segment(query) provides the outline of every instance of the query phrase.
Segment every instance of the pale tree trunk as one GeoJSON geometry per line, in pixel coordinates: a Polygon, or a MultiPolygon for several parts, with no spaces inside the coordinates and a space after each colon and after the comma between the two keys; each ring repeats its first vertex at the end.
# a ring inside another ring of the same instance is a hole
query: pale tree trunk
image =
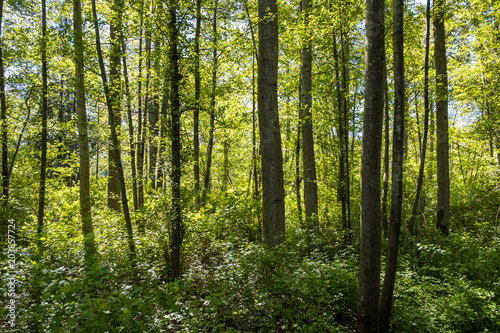
{"type": "Polygon", "coordinates": [[[199,122],[200,100],[201,81],[200,74],[200,44],[201,18],[201,0],[196,0],[196,16],[195,39],[195,106],[193,120],[194,124],[193,135],[194,165],[194,202],[195,210],[199,210],[200,206],[200,180],[199,157],[199,122]]]}
{"type": "Polygon", "coordinates": [[[419,172],[417,182],[416,192],[412,208],[411,218],[407,228],[413,236],[415,227],[414,227],[420,199],[420,195],[423,183],[423,179],[425,167],[426,153],[427,149],[428,127],[430,107],[429,104],[429,70],[430,28],[430,0],[427,0],[426,23],[427,30],[426,35],[425,55],[424,74],[424,129],[421,148],[419,172]]]}
{"type": "Polygon", "coordinates": [[[181,234],[182,224],[181,208],[182,210],[181,195],[181,128],[179,92],[179,84],[180,78],[178,62],[179,58],[177,47],[178,40],[177,13],[177,8],[178,4],[177,0],[169,0],[170,12],[170,20],[169,24],[170,36],[170,63],[171,85],[171,142],[172,146],[171,150],[172,158],[171,183],[172,189],[172,201],[170,233],[170,268],[173,280],[181,276],[181,261],[180,261],[182,238],[181,234]]]}
{"type": "Polygon", "coordinates": [[[144,167],[144,153],[143,130],[142,126],[143,118],[142,89],[142,83],[143,77],[142,73],[143,51],[143,26],[144,20],[143,16],[144,8],[144,0],[141,2],[140,15],[140,22],[139,45],[138,55],[139,59],[138,68],[138,79],[137,77],[138,85],[138,93],[137,97],[138,103],[137,136],[137,190],[138,209],[142,208],[144,204],[144,177],[143,173],[144,167]]]}
{"type": "Polygon", "coordinates": [[[3,53],[2,23],[3,21],[3,9],[4,1],[0,0],[0,86],[1,130],[1,159],[2,165],[1,176],[2,192],[2,196],[0,200],[1,203],[7,203],[9,199],[9,183],[8,152],[8,141],[7,118],[7,112],[5,90],[4,72],[3,53]]]}
{"type": "MultiPolygon", "coordinates": [[[[101,77],[106,100],[106,104],[108,109],[112,142],[113,147],[119,147],[118,137],[114,121],[115,121],[113,106],[114,107],[109,89],[102,52],[97,15],[95,0],[92,0],[92,13],[95,32],[96,46],[101,77]]],[[[123,212],[126,226],[128,246],[129,246],[129,255],[132,260],[135,260],[136,255],[133,237],[133,232],[126,192],[124,173],[119,149],[113,149],[114,153],[114,160],[117,170],[119,179],[121,196],[123,212]]],[[[116,13],[120,14],[122,10],[122,3],[118,2],[113,5],[116,6],[116,13]]]]}
{"type": "Polygon", "coordinates": [[[402,215],[403,185],[403,162],[404,156],[403,149],[403,145],[405,126],[405,81],[404,58],[404,0],[394,0],[393,25],[393,45],[394,77],[395,99],[394,114],[393,137],[392,183],[392,191],[390,217],[390,227],[387,254],[386,267],[380,311],[379,332],[387,332],[389,328],[393,297],[397,266],[402,215]]]}
{"type": "Polygon", "coordinates": [[[380,183],[382,134],[384,99],[384,87],[382,83],[384,78],[384,58],[385,54],[384,31],[384,0],[367,0],[366,5],[366,39],[365,66],[366,70],[364,118],[363,128],[361,172],[361,210],[360,243],[360,261],[359,284],[357,306],[357,325],[359,333],[378,332],[378,319],[380,276],[381,242],[381,188],[380,183]]]}
{"type": "Polygon", "coordinates": [[[437,154],[437,183],[438,187],[437,194],[437,227],[445,235],[449,235],[450,219],[450,212],[449,161],[448,115],[448,87],[445,30],[444,11],[444,0],[435,0],[434,4],[435,54],[436,78],[436,100],[437,154]]]}
{"type": "Polygon", "coordinates": [[[301,0],[301,13],[303,13],[306,33],[301,52],[301,61],[300,80],[301,84],[300,95],[300,116],[302,135],[302,152],[303,168],[304,190],[304,197],[306,225],[310,232],[317,232],[319,226],[317,189],[316,168],[314,151],[313,127],[311,110],[312,102],[312,59],[311,36],[309,25],[309,17],[311,5],[311,0],[301,0]]]}
{"type": "Polygon", "coordinates": [[[73,0],[73,7],[74,35],[75,59],[75,89],[76,111],[78,119],[79,149],[80,171],[80,212],[82,220],[82,229],[84,240],[85,261],[88,266],[93,264],[96,249],[91,210],[90,183],[90,159],[87,116],[86,112],[84,74],[84,51],[82,25],[82,10],[80,0],[73,0]]]}
{"type": "Polygon", "coordinates": [[[271,248],[280,244],[285,233],[285,211],[284,196],[283,163],[279,120],[277,90],[278,68],[278,31],[277,0],[259,0],[258,4],[259,22],[259,39],[258,76],[258,108],[262,165],[262,185],[263,235],[264,243],[271,248]]]}
{"type": "Polygon", "coordinates": [[[41,154],[40,177],[39,199],[38,214],[38,234],[41,234],[43,228],[44,222],[45,201],[46,181],[47,150],[47,134],[48,102],[47,71],[47,35],[46,31],[47,27],[46,16],[46,1],[42,0],[42,43],[41,48],[42,70],[42,99],[41,122],[41,154]]]}

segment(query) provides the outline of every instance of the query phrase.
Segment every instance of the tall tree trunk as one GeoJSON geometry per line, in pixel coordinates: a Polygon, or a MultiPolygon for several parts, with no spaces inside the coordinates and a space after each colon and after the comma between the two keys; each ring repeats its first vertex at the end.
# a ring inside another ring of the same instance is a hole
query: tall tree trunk
{"type": "Polygon", "coordinates": [[[213,52],[212,56],[213,60],[212,75],[211,100],[210,101],[210,119],[209,138],[207,148],[207,159],[204,178],[204,183],[201,202],[205,204],[207,195],[210,185],[210,178],[212,159],[212,153],[214,142],[215,119],[216,105],[216,96],[217,74],[218,59],[217,56],[217,2],[215,2],[213,16],[213,52]]]}
{"type": "Polygon", "coordinates": [[[170,36],[170,62],[171,84],[171,140],[172,166],[171,175],[172,197],[171,221],[170,238],[170,258],[172,278],[177,279],[181,274],[181,263],[180,259],[182,239],[181,232],[182,227],[181,184],[181,139],[180,130],[181,128],[179,92],[179,84],[180,78],[178,62],[179,59],[177,47],[178,39],[177,14],[177,8],[178,4],[177,0],[169,0],[170,10],[170,20],[169,24],[170,36]]]}
{"type": "Polygon", "coordinates": [[[80,212],[82,220],[82,230],[84,241],[85,260],[88,266],[92,265],[96,249],[94,233],[92,221],[91,208],[90,185],[90,158],[88,134],[88,129],[85,98],[84,69],[84,50],[82,24],[82,10],[80,0],[73,0],[74,39],[75,56],[74,58],[75,64],[75,89],[76,111],[78,118],[79,149],[80,171],[80,212]]]}
{"type": "Polygon", "coordinates": [[[300,182],[301,184],[300,161],[301,139],[301,127],[299,122],[297,132],[296,146],[295,155],[295,178],[296,196],[297,208],[299,220],[299,225],[302,225],[302,219],[303,221],[302,212],[302,207],[301,192],[300,194],[301,189],[300,182]]]}
{"type": "Polygon", "coordinates": [[[339,61],[336,37],[334,32],[333,41],[333,47],[335,66],[335,77],[337,97],[337,129],[338,143],[339,161],[338,184],[337,192],[339,201],[341,202],[342,222],[342,227],[344,230],[348,230],[347,223],[347,206],[346,189],[345,191],[346,184],[345,180],[346,176],[345,171],[345,158],[346,152],[344,151],[345,147],[343,138],[345,137],[343,123],[344,125],[343,101],[340,77],[339,61]]]}
{"type": "Polygon", "coordinates": [[[201,20],[201,0],[196,0],[196,16],[195,39],[195,106],[193,119],[194,125],[193,133],[194,167],[194,200],[195,210],[199,210],[200,206],[200,180],[199,157],[199,121],[201,80],[200,75],[200,42],[201,20]]]}
{"type": "Polygon", "coordinates": [[[384,59],[384,97],[384,105],[385,109],[384,120],[384,165],[383,178],[382,201],[382,221],[383,233],[384,237],[388,237],[388,229],[387,204],[389,181],[389,145],[390,147],[389,138],[389,132],[390,128],[389,121],[389,101],[387,73],[387,61],[385,56],[384,59]]]}
{"type": "Polygon", "coordinates": [[[426,35],[424,74],[424,129],[420,157],[420,161],[419,172],[417,182],[416,192],[412,208],[412,212],[408,226],[408,230],[413,236],[415,221],[417,215],[420,198],[421,189],[422,189],[426,155],[427,147],[428,127],[430,107],[429,104],[429,70],[430,28],[430,0],[427,0],[426,23],[427,30],[426,35]]]}
{"type": "Polygon", "coordinates": [[[392,182],[392,189],[389,238],[388,245],[386,267],[380,311],[379,332],[387,332],[389,328],[397,266],[402,215],[403,183],[403,145],[405,126],[405,81],[404,58],[404,0],[394,0],[393,25],[393,47],[395,102],[394,115],[393,138],[392,182]]]}
{"type": "Polygon", "coordinates": [[[5,90],[4,72],[3,53],[3,40],[2,33],[3,13],[3,9],[4,1],[0,0],[0,97],[1,138],[2,143],[1,148],[1,158],[2,168],[1,172],[2,196],[0,202],[3,203],[7,203],[9,199],[9,185],[8,150],[8,141],[7,112],[5,90]]]}
{"type": "Polygon", "coordinates": [[[302,148],[304,191],[304,198],[306,221],[306,226],[310,232],[316,231],[319,227],[317,189],[316,168],[314,152],[314,146],[313,131],[311,107],[312,103],[312,58],[311,37],[309,25],[309,17],[311,5],[311,0],[301,0],[301,13],[303,13],[306,33],[301,52],[301,61],[300,80],[301,84],[300,95],[300,115],[302,135],[302,148]]]}
{"type": "Polygon", "coordinates": [[[123,69],[125,81],[125,89],[127,108],[128,122],[129,132],[130,148],[131,166],[132,176],[133,198],[134,211],[138,211],[137,183],[136,160],[135,161],[136,151],[136,145],[134,135],[134,128],[132,116],[132,112],[130,88],[128,73],[126,53],[126,44],[124,39],[122,35],[121,40],[122,44],[122,55],[123,69]]]}
{"type": "MultiPolygon", "coordinates": [[[[349,76],[348,71],[346,51],[348,48],[348,44],[345,40],[343,22],[344,15],[342,15],[342,7],[340,20],[341,24],[340,31],[341,44],[342,66],[342,82],[343,116],[343,135],[345,158],[345,197],[347,212],[347,229],[351,230],[351,215],[350,192],[350,178],[349,155],[349,137],[348,124],[349,102],[348,98],[349,94],[348,77],[349,76]]],[[[348,236],[350,240],[350,234],[348,236]]]]}
{"type": "Polygon", "coordinates": [[[258,4],[259,22],[259,46],[258,69],[258,108],[262,165],[262,184],[263,236],[264,242],[267,246],[273,247],[280,244],[285,233],[285,211],[284,196],[283,163],[279,120],[277,90],[278,68],[278,31],[277,0],[259,0],[258,4]]]}
{"type": "MultiPolygon", "coordinates": [[[[116,127],[117,135],[120,133],[121,115],[121,84],[120,75],[121,67],[120,48],[121,26],[122,22],[121,13],[118,12],[120,4],[115,1],[112,5],[112,17],[110,21],[110,46],[109,83],[109,97],[112,104],[112,108],[108,108],[108,125],[111,126],[112,122],[116,127]]],[[[116,153],[115,151],[120,150],[120,138],[117,137],[117,145],[112,144],[114,139],[110,138],[110,146],[108,152],[108,207],[116,211],[120,211],[120,184],[118,172],[114,157],[116,153]]]]}
{"type": "MultiPolygon", "coordinates": [[[[96,45],[101,78],[103,83],[103,87],[105,95],[107,108],[109,114],[111,135],[113,147],[119,147],[119,143],[116,129],[114,121],[115,121],[113,106],[114,107],[110,93],[104,63],[101,45],[95,0],[92,0],[92,10],[93,22],[95,31],[96,45]]],[[[123,212],[125,220],[129,250],[129,255],[132,260],[134,260],[136,255],[133,237],[133,232],[126,192],[124,173],[119,149],[113,149],[114,153],[114,162],[118,172],[123,212]]],[[[117,8],[117,13],[121,13],[122,5],[119,1],[114,4],[117,8]]]]}
{"type": "Polygon", "coordinates": [[[42,99],[41,122],[41,154],[40,177],[39,199],[38,214],[38,234],[41,234],[43,228],[44,222],[45,201],[46,181],[47,151],[47,135],[48,101],[47,72],[47,35],[46,30],[47,26],[46,17],[46,1],[42,0],[42,36],[41,49],[42,71],[42,99]]]}
{"type": "Polygon", "coordinates": [[[384,31],[384,14],[385,4],[384,0],[367,0],[366,5],[366,48],[365,65],[366,69],[364,119],[363,128],[361,172],[361,210],[360,243],[360,261],[359,284],[357,307],[357,325],[359,333],[378,332],[378,320],[381,248],[381,188],[380,184],[381,156],[384,98],[384,88],[382,84],[384,77],[384,58],[385,54],[384,31]]]}
{"type": "Polygon", "coordinates": [[[449,149],[448,126],[448,87],[445,30],[444,15],[444,0],[434,0],[434,4],[435,52],[436,80],[436,116],[437,120],[436,124],[437,130],[437,183],[438,187],[437,194],[437,227],[445,235],[449,235],[450,219],[449,211],[450,207],[449,168],[449,149]]]}
{"type": "Polygon", "coordinates": [[[138,101],[138,109],[137,132],[137,173],[138,209],[142,208],[144,204],[144,156],[143,125],[143,110],[142,83],[143,77],[142,73],[143,51],[143,40],[144,10],[144,0],[142,0],[140,8],[140,23],[139,44],[138,57],[139,55],[138,70],[138,93],[137,97],[138,101]]]}

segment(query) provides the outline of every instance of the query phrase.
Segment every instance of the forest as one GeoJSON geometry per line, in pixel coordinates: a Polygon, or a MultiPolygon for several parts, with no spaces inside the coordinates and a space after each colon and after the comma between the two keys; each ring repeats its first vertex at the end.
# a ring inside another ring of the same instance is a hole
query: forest
{"type": "Polygon", "coordinates": [[[475,0],[195,0],[0,0],[0,332],[500,332],[500,244],[497,236],[500,207],[500,2],[475,0]]]}

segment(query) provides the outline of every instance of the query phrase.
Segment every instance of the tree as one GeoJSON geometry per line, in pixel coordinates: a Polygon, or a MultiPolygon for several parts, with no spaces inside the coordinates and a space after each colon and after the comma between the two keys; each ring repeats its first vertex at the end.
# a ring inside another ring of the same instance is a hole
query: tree
{"type": "Polygon", "coordinates": [[[84,50],[82,24],[82,10],[80,0],[73,0],[73,7],[74,39],[75,56],[74,54],[75,70],[75,89],[76,111],[78,118],[79,149],[80,169],[80,213],[82,220],[82,229],[84,240],[85,259],[88,265],[92,264],[94,255],[96,250],[92,220],[91,209],[90,184],[90,158],[88,132],[85,97],[84,68],[84,50]]]}
{"type": "Polygon", "coordinates": [[[448,87],[445,28],[445,20],[444,16],[445,4],[445,0],[434,0],[434,18],[435,40],[435,55],[436,77],[436,127],[437,139],[436,143],[437,155],[437,227],[444,235],[448,235],[450,223],[450,211],[449,164],[448,113],[448,87]]]}
{"type": "Polygon", "coordinates": [[[200,78],[200,45],[201,19],[201,0],[196,0],[196,16],[195,39],[195,106],[193,118],[193,141],[194,163],[193,171],[194,173],[194,194],[195,198],[194,201],[195,209],[198,210],[200,206],[200,181],[199,158],[199,122],[200,100],[201,81],[200,78]]]}
{"type": "Polygon", "coordinates": [[[404,55],[404,0],[394,0],[393,25],[393,48],[395,103],[394,108],[393,143],[392,176],[392,190],[390,220],[390,226],[385,276],[382,293],[382,297],[380,311],[379,332],[387,332],[389,327],[397,265],[402,214],[403,188],[404,133],[405,129],[405,78],[404,55]]]}
{"type": "Polygon", "coordinates": [[[309,25],[309,18],[311,7],[311,0],[301,0],[301,11],[304,15],[305,35],[301,51],[300,98],[300,115],[302,135],[302,150],[303,168],[304,190],[304,198],[306,221],[307,228],[311,231],[319,228],[318,213],[317,182],[316,175],[316,166],[314,152],[313,127],[311,110],[312,102],[312,60],[311,35],[309,25]]]}
{"type": "Polygon", "coordinates": [[[46,34],[47,26],[46,1],[42,0],[42,35],[41,48],[42,70],[42,97],[41,120],[41,151],[40,174],[39,200],[38,211],[38,234],[41,234],[44,223],[45,203],[46,180],[47,162],[47,139],[48,105],[48,96],[47,73],[47,32],[46,34]]]}
{"type": "Polygon", "coordinates": [[[278,28],[277,5],[276,0],[259,0],[258,4],[259,22],[259,28],[258,85],[258,111],[260,136],[262,179],[263,238],[266,245],[273,247],[279,244],[285,232],[285,215],[283,169],[277,95],[278,59],[278,28]]]}
{"type": "Polygon", "coordinates": [[[429,57],[430,41],[429,43],[430,35],[430,0],[427,0],[426,19],[426,27],[425,52],[424,75],[424,129],[420,157],[420,164],[415,197],[413,203],[410,221],[408,227],[410,234],[414,234],[414,223],[416,218],[419,205],[420,195],[423,183],[427,145],[428,133],[428,127],[430,109],[429,100],[429,57]]]}
{"type": "MultiPolygon", "coordinates": [[[[102,81],[109,117],[114,161],[116,167],[120,185],[122,207],[125,220],[129,250],[129,255],[131,259],[136,259],[135,246],[133,238],[133,232],[128,203],[123,169],[120,152],[118,137],[115,124],[114,107],[109,88],[102,52],[95,0],[92,0],[92,12],[96,43],[96,47],[100,72],[100,76],[102,81]]],[[[118,0],[115,4],[118,8],[115,7],[117,13],[121,13],[121,2],[118,0]]],[[[118,35],[121,35],[120,31],[116,31],[118,35]]]]}
{"type": "Polygon", "coordinates": [[[384,56],[385,52],[384,31],[384,14],[385,4],[383,0],[368,0],[366,4],[366,13],[365,96],[362,148],[361,175],[361,206],[359,287],[357,305],[357,325],[359,332],[378,332],[378,324],[379,291],[380,273],[381,241],[381,205],[380,194],[381,190],[380,181],[381,161],[382,127],[384,100],[384,87],[382,83],[384,78],[384,56]]]}
{"type": "Polygon", "coordinates": [[[179,90],[180,77],[178,60],[179,62],[178,48],[177,50],[178,40],[177,12],[178,0],[169,0],[170,10],[170,19],[169,23],[170,37],[170,62],[171,88],[170,92],[171,110],[170,114],[171,120],[171,140],[172,168],[171,172],[172,200],[170,235],[170,258],[172,279],[177,279],[181,274],[180,253],[182,242],[181,230],[182,226],[181,185],[181,136],[180,132],[181,128],[179,90]]]}
{"type": "Polygon", "coordinates": [[[9,197],[9,184],[8,151],[8,141],[7,118],[7,111],[5,91],[4,65],[3,56],[3,44],[2,31],[3,11],[4,1],[0,0],[0,102],[1,138],[2,143],[1,148],[1,161],[2,167],[1,172],[2,196],[0,202],[8,203],[9,197]]]}

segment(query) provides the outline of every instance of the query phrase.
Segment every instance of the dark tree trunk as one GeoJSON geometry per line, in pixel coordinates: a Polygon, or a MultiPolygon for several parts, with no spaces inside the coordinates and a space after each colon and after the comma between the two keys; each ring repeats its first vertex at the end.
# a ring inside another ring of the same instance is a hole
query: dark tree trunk
{"type": "Polygon", "coordinates": [[[96,250],[95,240],[92,221],[91,208],[90,185],[90,158],[88,134],[88,127],[85,100],[84,67],[84,50],[82,24],[82,10],[80,0],[73,0],[73,7],[74,35],[75,59],[75,89],[76,111],[78,118],[79,150],[80,170],[80,210],[82,221],[82,229],[84,241],[85,260],[88,266],[92,265],[96,250]]]}
{"type": "Polygon", "coordinates": [[[181,137],[180,132],[181,128],[179,92],[179,86],[180,76],[178,63],[179,59],[177,47],[178,40],[177,13],[177,8],[178,4],[177,0],[169,0],[170,10],[170,20],[169,24],[170,36],[170,63],[171,85],[171,138],[172,168],[171,172],[172,200],[170,236],[170,256],[171,272],[173,280],[181,276],[181,261],[180,261],[182,238],[181,231],[182,227],[181,184],[181,137]]]}
{"type": "Polygon", "coordinates": [[[129,133],[130,145],[131,167],[132,175],[133,197],[134,211],[138,211],[137,183],[136,160],[135,161],[136,151],[136,145],[134,137],[134,129],[132,115],[131,97],[126,55],[126,45],[124,40],[122,36],[122,57],[123,67],[125,82],[125,92],[126,96],[128,121],[129,133]]]}
{"type": "Polygon", "coordinates": [[[194,125],[193,133],[194,132],[193,144],[194,156],[194,200],[195,210],[199,210],[200,206],[200,180],[199,157],[199,121],[201,80],[200,75],[200,44],[201,18],[201,0],[196,0],[196,16],[195,39],[195,106],[193,119],[194,125]]]}
{"type": "Polygon", "coordinates": [[[302,47],[301,54],[301,63],[300,80],[301,84],[300,95],[300,116],[302,135],[302,148],[304,191],[304,198],[306,221],[306,226],[310,232],[315,231],[319,228],[317,188],[316,169],[314,150],[313,128],[311,108],[312,104],[312,52],[309,27],[309,14],[311,6],[311,0],[301,0],[301,11],[304,15],[304,19],[306,28],[306,39],[302,47]]]}
{"type": "Polygon", "coordinates": [[[2,195],[0,202],[7,203],[9,199],[9,183],[8,152],[8,141],[7,118],[7,112],[5,90],[4,72],[3,53],[3,40],[2,33],[3,13],[3,9],[4,1],[0,0],[0,98],[1,129],[1,158],[2,168],[1,173],[2,195]]]}
{"type": "MultiPolygon", "coordinates": [[[[110,94],[103,58],[101,45],[95,0],[92,0],[92,11],[96,42],[96,46],[100,71],[100,75],[103,83],[103,87],[105,95],[107,108],[109,114],[111,135],[113,147],[119,147],[118,139],[115,124],[115,120],[113,108],[114,106],[110,94]]],[[[133,232],[126,192],[125,181],[121,159],[120,150],[118,149],[113,149],[114,153],[114,162],[118,172],[123,212],[125,220],[129,250],[129,255],[132,260],[134,260],[136,255],[133,237],[133,232]]],[[[122,9],[122,3],[118,2],[114,4],[117,8],[117,13],[121,13],[122,9]]]]}
{"type": "Polygon", "coordinates": [[[258,4],[259,20],[259,46],[258,69],[258,106],[262,168],[262,184],[263,234],[264,243],[270,248],[280,244],[285,233],[285,216],[284,193],[283,166],[279,120],[277,90],[278,68],[278,28],[277,5],[276,0],[259,0],[258,4]]]}
{"type": "Polygon", "coordinates": [[[365,63],[366,69],[365,98],[362,147],[361,176],[361,213],[360,242],[360,261],[359,284],[357,308],[357,325],[359,333],[378,332],[378,319],[380,276],[381,242],[381,188],[380,183],[382,134],[384,99],[384,87],[382,83],[384,78],[384,58],[385,54],[384,31],[384,10],[385,4],[383,0],[367,0],[366,5],[366,51],[365,63]]]}
{"type": "Polygon", "coordinates": [[[42,99],[41,122],[41,154],[40,177],[39,199],[38,214],[38,234],[41,234],[44,223],[44,217],[46,182],[47,151],[47,135],[48,101],[47,72],[47,35],[46,30],[47,26],[46,17],[46,1],[42,0],[42,43],[41,47],[42,69],[42,99]]]}
{"type": "Polygon", "coordinates": [[[386,267],[380,311],[379,332],[387,332],[389,328],[397,266],[402,215],[403,183],[403,145],[405,125],[405,81],[404,58],[404,0],[394,0],[393,27],[393,49],[395,100],[394,113],[393,140],[392,181],[392,189],[389,238],[388,245],[386,267]]]}
{"type": "Polygon", "coordinates": [[[414,234],[414,223],[417,215],[420,198],[421,188],[422,190],[424,171],[427,147],[428,127],[430,107],[429,104],[429,55],[430,41],[429,43],[430,35],[430,0],[427,0],[426,25],[427,29],[426,36],[425,55],[424,72],[424,129],[421,150],[419,172],[417,182],[416,192],[412,208],[412,212],[408,226],[408,230],[410,234],[414,234]]]}
{"type": "Polygon", "coordinates": [[[434,0],[434,4],[435,54],[436,78],[436,106],[437,148],[437,186],[437,228],[441,230],[444,235],[449,235],[450,219],[449,211],[450,207],[449,168],[449,149],[448,126],[448,87],[445,30],[444,15],[444,0],[434,0]]]}
{"type": "Polygon", "coordinates": [[[139,55],[138,72],[138,109],[137,132],[137,185],[138,209],[142,208],[144,204],[144,147],[143,134],[144,130],[142,125],[143,123],[143,115],[144,111],[143,107],[142,86],[143,74],[142,76],[143,48],[143,36],[142,38],[144,20],[143,16],[144,8],[144,2],[142,0],[140,10],[140,23],[139,44],[138,57],[139,55]]]}
{"type": "MultiPolygon", "coordinates": [[[[108,109],[108,124],[110,127],[112,123],[119,128],[121,123],[121,88],[120,75],[121,65],[120,52],[121,16],[118,12],[120,4],[115,2],[112,6],[113,15],[110,21],[110,50],[109,85],[109,97],[113,107],[108,109]]],[[[110,147],[108,151],[108,207],[116,211],[120,211],[120,184],[118,172],[114,157],[117,150],[120,150],[120,139],[117,137],[117,145],[112,144],[114,139],[110,138],[110,147]]]]}
{"type": "Polygon", "coordinates": [[[209,138],[207,148],[207,159],[204,178],[204,183],[201,202],[204,203],[206,202],[206,198],[209,191],[210,185],[210,179],[212,159],[212,153],[214,142],[215,119],[216,105],[216,97],[217,75],[217,68],[218,64],[217,53],[217,1],[215,4],[213,16],[213,50],[212,56],[213,60],[212,75],[212,81],[210,107],[210,119],[209,138]]]}
{"type": "Polygon", "coordinates": [[[295,178],[296,196],[297,208],[299,220],[299,224],[302,225],[302,219],[303,221],[302,212],[302,207],[301,192],[300,194],[301,189],[300,182],[301,184],[300,161],[301,139],[301,127],[299,122],[298,126],[296,143],[295,158],[295,178]]]}

